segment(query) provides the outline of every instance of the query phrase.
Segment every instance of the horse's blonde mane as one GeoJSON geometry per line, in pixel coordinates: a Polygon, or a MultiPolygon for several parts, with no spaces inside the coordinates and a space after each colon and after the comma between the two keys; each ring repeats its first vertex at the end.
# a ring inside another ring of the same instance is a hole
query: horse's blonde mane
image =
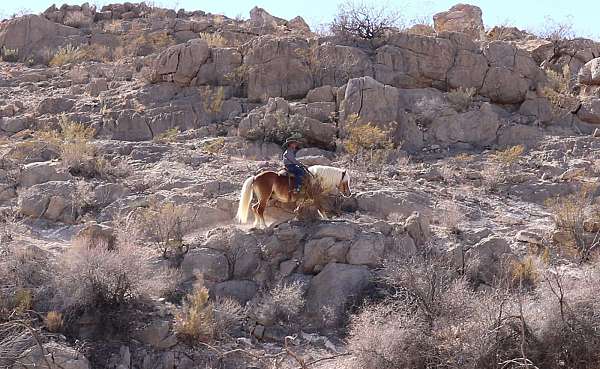
{"type": "MultiPolygon", "coordinates": [[[[315,165],[308,168],[310,172],[321,180],[321,184],[324,190],[329,191],[336,188],[342,179],[342,176],[345,171],[346,170],[330,166],[319,165],[315,165]]],[[[345,177],[346,181],[349,177],[345,177]]],[[[345,174],[348,176],[348,173],[345,174]]]]}

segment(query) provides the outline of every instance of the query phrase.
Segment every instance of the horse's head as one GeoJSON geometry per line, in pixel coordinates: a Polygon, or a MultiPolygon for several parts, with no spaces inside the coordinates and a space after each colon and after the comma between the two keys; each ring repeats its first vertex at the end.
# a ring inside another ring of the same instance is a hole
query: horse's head
{"type": "Polygon", "coordinates": [[[341,194],[345,197],[350,197],[352,194],[350,188],[350,176],[347,170],[342,171],[342,175],[337,187],[341,194]]]}

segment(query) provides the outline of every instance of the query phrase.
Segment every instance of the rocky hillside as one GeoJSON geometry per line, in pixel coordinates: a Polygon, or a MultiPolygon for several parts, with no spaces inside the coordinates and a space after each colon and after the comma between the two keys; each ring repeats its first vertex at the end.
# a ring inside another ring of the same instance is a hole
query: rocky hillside
{"type": "Polygon", "coordinates": [[[479,7],[461,4],[433,16],[433,26],[421,24],[405,28],[382,24],[375,32],[359,33],[339,15],[328,34],[314,34],[302,18],[280,19],[257,7],[251,10],[249,19],[233,19],[200,11],[173,10],[129,3],[108,5],[98,9],[87,4],[52,6],[44,12],[1,21],[0,28],[0,368],[232,368],[596,368],[600,355],[597,247],[600,243],[600,206],[597,200],[600,160],[600,43],[583,38],[541,37],[508,26],[484,30],[479,7]],[[348,169],[353,195],[309,199],[327,204],[328,219],[315,218],[291,204],[271,203],[267,211],[270,226],[260,230],[234,221],[242,182],[253,174],[280,168],[281,144],[292,135],[300,135],[306,145],[297,155],[305,165],[328,165],[348,169]]]}

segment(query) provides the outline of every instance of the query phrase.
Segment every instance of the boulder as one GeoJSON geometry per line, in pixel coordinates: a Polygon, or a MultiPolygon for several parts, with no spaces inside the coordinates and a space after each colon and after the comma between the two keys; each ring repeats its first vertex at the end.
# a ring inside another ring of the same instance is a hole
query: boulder
{"type": "Polygon", "coordinates": [[[30,121],[29,117],[25,116],[15,116],[13,117],[0,117],[0,131],[3,131],[9,134],[14,134],[24,130],[28,128],[30,121]]]}
{"type": "Polygon", "coordinates": [[[527,148],[533,148],[544,136],[544,131],[541,127],[518,124],[512,124],[514,125],[503,126],[498,132],[498,146],[503,147],[509,147],[518,145],[522,145],[527,148]]]}
{"type": "Polygon", "coordinates": [[[246,280],[232,280],[215,284],[214,293],[216,297],[227,297],[232,298],[238,301],[242,304],[244,304],[255,296],[258,290],[258,286],[255,282],[246,280]]]}
{"type": "Polygon", "coordinates": [[[74,223],[78,216],[78,207],[82,205],[76,203],[77,199],[73,196],[77,193],[75,184],[69,182],[53,181],[30,186],[19,198],[19,209],[21,214],[35,218],[40,218],[67,223],[74,223]]]}
{"type": "Polygon", "coordinates": [[[105,120],[103,130],[110,134],[112,139],[116,140],[131,141],[143,141],[152,139],[153,135],[145,116],[133,110],[122,110],[114,120],[105,120]]]}
{"type": "Polygon", "coordinates": [[[404,226],[409,235],[414,241],[417,246],[424,245],[431,236],[431,232],[429,226],[429,222],[424,215],[417,212],[413,212],[405,221],[404,226]]]}
{"type": "Polygon", "coordinates": [[[597,57],[587,62],[579,71],[577,75],[579,83],[587,85],[600,85],[600,57],[597,57]]]}
{"type": "Polygon", "coordinates": [[[175,335],[170,332],[171,330],[169,321],[163,320],[157,320],[151,322],[146,326],[133,333],[133,335],[138,341],[151,346],[157,349],[167,349],[176,345],[177,343],[177,339],[175,335]]]}
{"type": "Polygon", "coordinates": [[[340,45],[336,45],[332,43],[327,42],[318,46],[311,58],[311,64],[315,81],[318,85],[325,86],[329,85],[338,87],[344,85],[350,79],[374,75],[372,62],[368,55],[361,49],[353,47],[340,45]]]}
{"type": "Polygon", "coordinates": [[[327,85],[325,86],[317,87],[317,88],[310,90],[307,94],[306,98],[308,103],[319,102],[335,102],[335,98],[336,96],[334,88],[331,86],[327,85]]]}
{"type": "Polygon", "coordinates": [[[57,368],[68,369],[88,369],[91,367],[87,358],[77,350],[57,342],[43,343],[41,348],[39,345],[34,345],[22,353],[16,362],[11,368],[14,369],[26,369],[30,368],[53,369],[57,368]],[[51,367],[47,367],[49,363],[51,367]]]}
{"type": "Polygon", "coordinates": [[[456,4],[447,11],[438,13],[433,16],[434,28],[437,33],[446,32],[458,32],[466,34],[474,39],[480,39],[484,33],[484,27],[482,19],[482,9],[476,6],[467,4],[456,4]]]}
{"type": "Polygon", "coordinates": [[[508,243],[505,239],[493,235],[483,239],[465,252],[464,257],[469,276],[475,282],[491,286],[496,284],[499,278],[503,277],[506,270],[510,268],[515,259],[515,257],[508,243]]]}
{"type": "Polygon", "coordinates": [[[310,51],[307,40],[297,37],[289,37],[281,38],[269,35],[265,35],[251,41],[244,56],[243,65],[247,71],[246,75],[247,81],[247,95],[250,100],[266,102],[271,97],[282,97],[290,99],[304,98],[313,85],[313,81],[307,60],[310,51]]]}
{"type": "Polygon", "coordinates": [[[84,41],[83,37],[77,37],[83,35],[81,31],[75,28],[55,23],[39,15],[27,15],[11,19],[0,23],[0,48],[15,50],[18,54],[19,59],[23,60],[34,55],[36,59],[43,59],[48,62],[48,56],[43,54],[49,49],[51,50],[68,43],[76,45],[84,41]]]}
{"type": "Polygon", "coordinates": [[[500,118],[489,103],[483,103],[479,110],[474,110],[454,115],[444,115],[435,118],[431,125],[430,130],[436,141],[445,146],[451,146],[458,143],[462,144],[466,143],[476,147],[484,147],[493,143],[497,137],[497,132],[500,126],[500,118]]]}
{"type": "Polygon", "coordinates": [[[93,222],[85,224],[77,233],[73,238],[76,241],[85,243],[89,247],[93,247],[100,246],[111,250],[115,245],[117,240],[115,230],[111,227],[93,222]]]}
{"type": "Polygon", "coordinates": [[[191,280],[197,273],[201,273],[205,280],[215,282],[223,282],[229,278],[229,263],[225,254],[216,250],[205,248],[200,248],[191,251],[186,254],[182,263],[181,266],[182,275],[184,280],[191,280]]]}
{"type": "Polygon", "coordinates": [[[547,98],[543,97],[537,97],[533,99],[528,99],[523,102],[520,107],[519,112],[520,114],[533,117],[539,121],[543,123],[550,122],[553,118],[553,114],[551,105],[547,98]]]}
{"type": "Polygon", "coordinates": [[[39,102],[36,108],[37,114],[56,114],[61,113],[68,112],[72,109],[75,104],[75,100],[63,97],[46,97],[39,102]]]}
{"type": "Polygon", "coordinates": [[[329,263],[321,272],[311,279],[306,296],[306,307],[307,315],[319,323],[323,326],[337,326],[342,322],[345,312],[345,306],[360,296],[363,291],[369,286],[370,280],[370,274],[368,268],[364,266],[353,265],[334,263],[329,263]]]}
{"type": "Polygon", "coordinates": [[[322,270],[325,265],[331,262],[345,262],[346,258],[346,254],[349,244],[342,242],[338,242],[332,237],[327,237],[308,241],[304,246],[304,255],[302,263],[302,268],[305,273],[313,273],[322,270]]]}
{"type": "Polygon", "coordinates": [[[152,66],[153,81],[171,81],[182,86],[186,86],[190,85],[195,76],[198,74],[200,68],[208,58],[210,54],[210,49],[207,42],[202,39],[194,39],[182,44],[180,44],[169,47],[158,55],[152,66]]]}
{"type": "Polygon", "coordinates": [[[437,87],[446,85],[447,73],[454,64],[454,57],[457,50],[450,40],[446,39],[403,33],[398,33],[389,37],[387,44],[377,49],[375,57],[374,78],[383,83],[402,88],[437,87]]]}
{"type": "Polygon", "coordinates": [[[427,195],[421,193],[398,190],[382,189],[381,190],[367,191],[358,193],[355,197],[358,209],[372,214],[379,217],[386,217],[392,214],[408,217],[415,211],[425,214],[432,213],[429,207],[430,199],[427,195]]]}
{"type": "Polygon", "coordinates": [[[24,188],[51,181],[65,181],[71,179],[72,177],[63,167],[62,163],[58,162],[47,161],[45,162],[35,162],[24,165],[21,172],[19,184],[24,188]]]}
{"type": "Polygon", "coordinates": [[[355,228],[352,224],[346,223],[342,223],[335,222],[331,223],[324,223],[320,224],[311,237],[315,238],[319,238],[332,237],[338,240],[352,240],[354,237],[356,232],[355,228]]]}
{"type": "Polygon", "coordinates": [[[376,266],[380,264],[384,254],[384,249],[385,249],[383,236],[380,234],[362,234],[351,244],[346,256],[347,262],[350,264],[376,266]]]}
{"type": "Polygon", "coordinates": [[[596,124],[600,124],[600,98],[596,97],[587,97],[582,100],[581,105],[577,112],[577,117],[581,120],[588,123],[596,124]]]}
{"type": "Polygon", "coordinates": [[[393,86],[385,85],[372,78],[372,77],[364,77],[351,79],[346,86],[344,98],[340,110],[342,110],[340,121],[346,123],[351,115],[356,115],[359,119],[359,123],[370,123],[384,125],[397,120],[398,112],[399,90],[393,86]]]}

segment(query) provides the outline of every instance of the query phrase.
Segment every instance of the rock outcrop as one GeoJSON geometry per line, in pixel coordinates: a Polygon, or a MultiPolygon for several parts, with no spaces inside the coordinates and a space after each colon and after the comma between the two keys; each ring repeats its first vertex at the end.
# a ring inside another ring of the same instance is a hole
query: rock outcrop
{"type": "Polygon", "coordinates": [[[444,32],[460,32],[465,34],[474,39],[480,39],[484,33],[484,28],[482,18],[482,13],[481,8],[472,5],[464,4],[456,4],[447,11],[435,14],[433,17],[435,31],[439,33],[444,32]]]}

